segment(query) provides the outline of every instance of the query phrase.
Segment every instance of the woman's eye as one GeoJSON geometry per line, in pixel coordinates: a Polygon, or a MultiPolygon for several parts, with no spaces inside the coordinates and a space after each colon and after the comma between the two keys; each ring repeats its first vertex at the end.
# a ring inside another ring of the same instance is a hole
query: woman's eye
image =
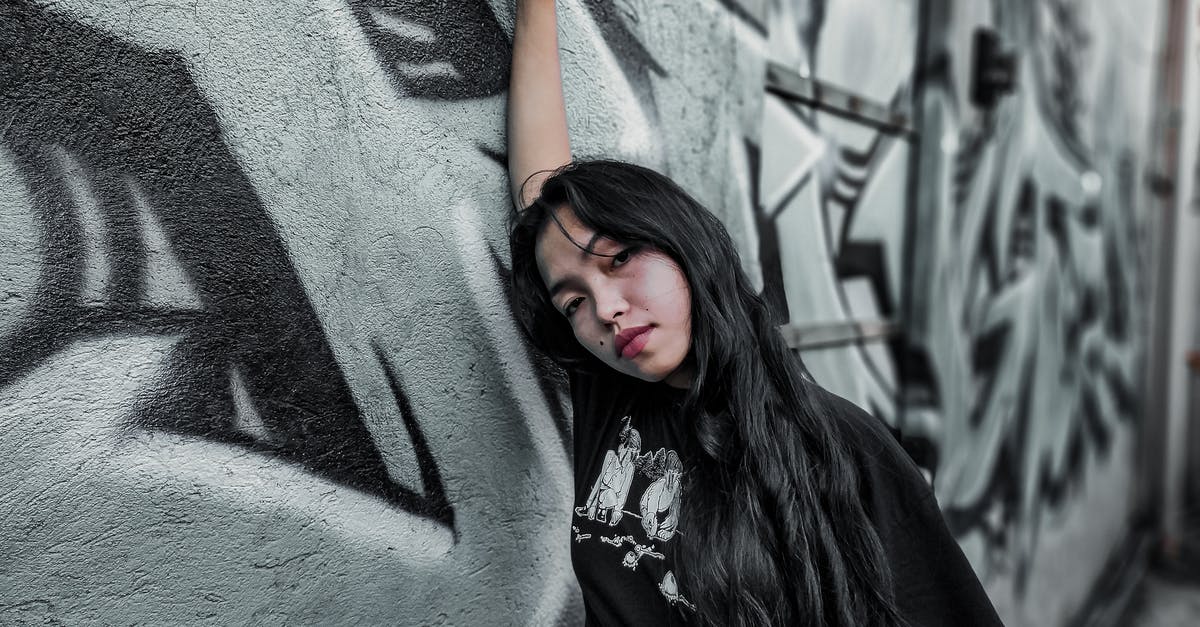
{"type": "Polygon", "coordinates": [[[582,300],[582,297],[577,297],[569,301],[564,308],[563,313],[569,317],[575,312],[579,305],[582,300]]]}
{"type": "Polygon", "coordinates": [[[613,266],[616,267],[622,265],[627,262],[636,250],[636,247],[630,247],[614,255],[613,260],[613,266]]]}

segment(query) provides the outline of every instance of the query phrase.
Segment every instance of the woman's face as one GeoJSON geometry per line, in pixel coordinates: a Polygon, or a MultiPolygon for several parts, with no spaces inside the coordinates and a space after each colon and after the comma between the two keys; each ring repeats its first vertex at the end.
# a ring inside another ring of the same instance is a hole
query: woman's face
{"type": "Polygon", "coordinates": [[[570,324],[579,343],[604,363],[616,370],[645,381],[663,381],[675,387],[687,387],[692,373],[685,363],[691,344],[690,311],[690,290],[681,269],[669,256],[653,248],[629,246],[605,237],[598,237],[594,231],[580,223],[568,206],[554,210],[563,230],[552,220],[547,221],[538,237],[535,254],[542,280],[549,290],[552,303],[570,324]],[[597,254],[589,254],[574,244],[571,240],[597,254]]]}

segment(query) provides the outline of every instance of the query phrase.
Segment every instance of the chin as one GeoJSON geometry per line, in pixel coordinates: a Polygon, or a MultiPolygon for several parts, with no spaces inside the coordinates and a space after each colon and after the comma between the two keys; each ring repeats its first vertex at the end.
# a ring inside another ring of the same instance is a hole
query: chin
{"type": "Polygon", "coordinates": [[[640,368],[626,369],[620,368],[613,364],[609,364],[613,369],[626,375],[639,380],[652,383],[659,382],[669,376],[672,371],[656,368],[649,370],[640,368]]]}
{"type": "Polygon", "coordinates": [[[625,374],[639,380],[652,383],[661,381],[668,375],[662,374],[649,373],[638,370],[630,372],[621,371],[625,374]]]}
{"type": "Polygon", "coordinates": [[[616,371],[636,379],[650,383],[657,383],[662,382],[676,372],[685,360],[670,360],[669,364],[665,366],[658,360],[654,360],[649,363],[627,364],[623,360],[611,361],[603,358],[604,363],[616,371]]]}
{"type": "Polygon", "coordinates": [[[680,363],[670,367],[657,367],[647,371],[639,370],[634,376],[642,380],[653,383],[663,382],[678,370],[680,363]]]}

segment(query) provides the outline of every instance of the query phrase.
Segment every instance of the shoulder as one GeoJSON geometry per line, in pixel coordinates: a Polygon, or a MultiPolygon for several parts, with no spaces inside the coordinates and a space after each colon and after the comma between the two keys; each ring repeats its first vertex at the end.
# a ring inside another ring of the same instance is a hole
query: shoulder
{"type": "Polygon", "coordinates": [[[835,433],[847,449],[858,470],[865,497],[872,498],[878,507],[896,498],[916,497],[923,503],[935,502],[931,486],[912,456],[902,443],[901,432],[881,419],[848,400],[810,382],[808,387],[821,417],[832,425],[835,433]]]}
{"type": "Polygon", "coordinates": [[[836,434],[856,452],[872,458],[897,456],[908,457],[900,443],[900,433],[881,419],[850,401],[813,383],[807,383],[806,387],[817,409],[818,415],[832,426],[836,434]]]}
{"type": "Polygon", "coordinates": [[[889,442],[896,443],[899,439],[899,432],[881,419],[845,398],[838,395],[814,383],[806,383],[806,388],[821,412],[835,427],[840,435],[857,442],[882,446],[887,446],[889,442]]]}
{"type": "Polygon", "coordinates": [[[900,433],[880,419],[847,400],[811,384],[814,399],[827,420],[832,422],[855,463],[859,477],[860,497],[884,550],[892,577],[895,598],[901,613],[911,625],[947,626],[954,625],[1003,626],[972,568],[946,524],[928,481],[901,443],[900,433]]]}

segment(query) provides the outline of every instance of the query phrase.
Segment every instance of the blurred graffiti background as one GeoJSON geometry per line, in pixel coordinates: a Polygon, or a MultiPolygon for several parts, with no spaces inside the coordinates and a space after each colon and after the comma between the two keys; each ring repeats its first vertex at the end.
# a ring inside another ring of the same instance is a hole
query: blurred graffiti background
{"type": "MultiPolygon", "coordinates": [[[[503,131],[513,3],[501,0],[168,1],[10,0],[0,6],[0,503],[0,623],[579,624],[582,611],[568,561],[571,421],[561,374],[531,354],[518,336],[505,293],[507,196],[503,131]]],[[[1007,625],[1120,624],[1152,564],[1188,564],[1193,465],[1200,454],[1186,350],[1197,345],[1197,152],[1200,148],[1200,5],[1194,0],[1019,0],[559,0],[564,78],[576,154],[634,159],[667,172],[719,214],[739,245],[744,266],[775,308],[782,328],[820,383],[893,423],[932,481],[946,517],[1007,625]]]]}

